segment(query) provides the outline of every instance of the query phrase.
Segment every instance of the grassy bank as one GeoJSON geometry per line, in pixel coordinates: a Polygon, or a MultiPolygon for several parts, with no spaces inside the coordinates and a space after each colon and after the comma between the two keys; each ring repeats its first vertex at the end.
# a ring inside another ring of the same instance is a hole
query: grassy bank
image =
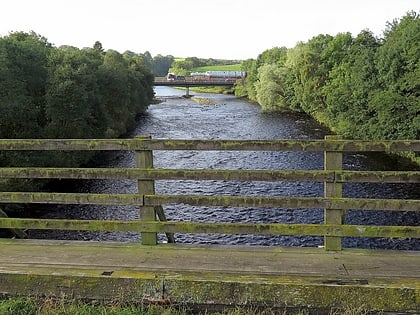
{"type": "Polygon", "coordinates": [[[213,87],[190,87],[190,91],[193,91],[203,93],[225,94],[233,94],[233,88],[229,88],[221,86],[217,86],[213,87]]]}
{"type": "MultiPolygon", "coordinates": [[[[234,94],[233,88],[231,88],[220,86],[210,87],[205,86],[201,87],[191,87],[189,88],[190,92],[190,94],[195,94],[191,92],[207,93],[222,94],[234,94]]],[[[185,88],[181,87],[174,87],[174,88],[182,90],[185,90],[185,88]]]]}

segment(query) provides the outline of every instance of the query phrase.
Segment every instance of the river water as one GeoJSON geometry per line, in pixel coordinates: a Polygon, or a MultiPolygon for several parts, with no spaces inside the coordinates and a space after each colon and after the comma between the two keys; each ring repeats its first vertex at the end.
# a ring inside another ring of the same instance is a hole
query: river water
{"type": "MultiPolygon", "coordinates": [[[[183,98],[183,91],[167,87],[156,87],[155,93],[163,102],[150,106],[146,114],[139,118],[137,128],[127,136],[148,135],[154,138],[194,139],[322,139],[330,132],[305,115],[297,114],[262,114],[259,106],[230,95],[192,93],[197,97],[206,99],[206,104],[200,104],[192,99],[183,98]]],[[[156,151],[154,155],[154,168],[254,169],[323,169],[323,154],[311,152],[226,152],[192,151],[156,151]]],[[[165,205],[164,209],[168,220],[181,221],[210,222],[323,223],[323,209],[275,209],[198,207],[183,205],[165,205]]],[[[163,194],[245,195],[287,196],[323,196],[323,187],[322,183],[304,182],[267,182],[185,181],[156,181],[156,192],[163,194]]],[[[176,234],[177,243],[274,245],[281,246],[322,246],[322,237],[263,236],[240,235],[176,234]]],[[[113,219],[134,220],[139,219],[138,208],[125,206],[64,206],[46,207],[42,206],[32,210],[36,216],[47,218],[113,219]]],[[[420,199],[419,184],[378,184],[358,183],[344,185],[343,190],[344,197],[396,198],[409,199],[420,199]]],[[[356,211],[348,210],[345,223],[380,225],[417,225],[420,221],[420,212],[356,211]]],[[[136,181],[129,180],[111,181],[105,180],[66,182],[54,189],[70,189],[81,192],[108,193],[137,193],[136,181]]],[[[91,232],[29,231],[30,238],[46,238],[123,241],[138,242],[140,237],[137,233],[91,232]]],[[[396,170],[405,168],[391,158],[376,154],[349,154],[344,157],[344,168],[356,170],[396,170]]],[[[344,247],[403,249],[420,250],[419,239],[385,239],[345,238],[344,247]]],[[[134,154],[130,152],[104,153],[98,165],[104,167],[134,167],[134,154]]],[[[164,235],[159,235],[160,241],[165,241],[164,235]]]]}

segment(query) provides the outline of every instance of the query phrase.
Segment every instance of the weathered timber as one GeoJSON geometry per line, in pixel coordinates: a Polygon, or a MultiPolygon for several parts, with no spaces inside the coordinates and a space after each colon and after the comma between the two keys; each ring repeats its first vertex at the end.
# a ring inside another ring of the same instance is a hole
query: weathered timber
{"type": "MultiPolygon", "coordinates": [[[[27,234],[22,230],[13,228],[9,228],[10,232],[16,236],[16,237],[21,238],[27,238],[27,234]]],[[[0,207],[0,218],[8,218],[7,212],[6,214],[0,207]]]]}
{"type": "MultiPolygon", "coordinates": [[[[167,220],[164,210],[162,206],[156,206],[155,209],[158,217],[161,222],[166,222],[167,220]]],[[[167,239],[168,243],[176,243],[174,233],[169,232],[165,232],[167,239]]]]}
{"type": "Polygon", "coordinates": [[[357,308],[362,306],[369,310],[386,311],[409,311],[413,314],[420,313],[419,273],[419,256],[417,252],[399,251],[341,250],[341,237],[420,238],[420,226],[374,226],[341,224],[344,210],[420,211],[420,200],[341,198],[341,184],[347,182],[376,182],[419,183],[420,171],[396,172],[349,171],[341,170],[343,152],[382,151],[386,152],[409,151],[420,152],[420,141],[353,141],[329,137],[323,140],[176,140],[139,137],[134,139],[86,139],[0,140],[0,150],[128,150],[136,152],[137,167],[120,169],[64,168],[0,168],[0,178],[132,179],[137,181],[139,189],[138,194],[105,194],[6,192],[0,193],[0,203],[91,204],[140,206],[140,221],[0,218],[0,228],[21,229],[134,232],[142,234],[142,243],[151,245],[93,242],[0,240],[0,293],[7,295],[50,295],[60,297],[136,302],[140,301],[237,305],[265,305],[325,308],[357,308]],[[327,152],[325,170],[202,170],[153,169],[152,150],[309,151],[327,152]],[[324,182],[325,197],[154,195],[154,180],[282,181],[303,181],[324,182]],[[169,203],[182,203],[198,206],[246,207],[250,211],[259,211],[252,208],[325,209],[325,224],[167,222],[162,205],[169,203]],[[324,237],[326,253],[323,249],[287,248],[274,247],[268,248],[197,246],[190,247],[157,245],[157,233],[166,233],[168,239],[176,233],[280,235],[324,237]]]}
{"type": "Polygon", "coordinates": [[[52,151],[50,150],[59,151],[72,151],[85,150],[89,151],[114,150],[133,150],[137,149],[141,141],[134,139],[0,139],[0,150],[15,150],[52,151]]]}
{"type": "Polygon", "coordinates": [[[420,182],[420,171],[352,171],[298,170],[238,170],[170,169],[115,168],[51,168],[29,167],[14,167],[9,168],[0,168],[0,178],[26,178],[49,179],[126,179],[149,180],[214,180],[237,181],[312,181],[316,182],[333,181],[341,183],[348,182],[414,183],[420,182]]]}
{"type": "Polygon", "coordinates": [[[382,237],[405,238],[420,238],[420,227],[414,226],[378,226],[356,225],[310,224],[284,224],[274,223],[270,224],[250,223],[211,223],[183,222],[133,221],[111,220],[82,220],[54,219],[42,220],[23,218],[0,218],[0,228],[14,228],[59,230],[111,231],[149,233],[194,233],[217,234],[246,234],[263,235],[320,236],[343,237],[382,237]]]}
{"type": "Polygon", "coordinates": [[[361,182],[384,183],[420,183],[420,171],[356,171],[335,171],[335,181],[343,183],[348,182],[361,182]]]}
{"type": "Polygon", "coordinates": [[[225,150],[264,151],[336,151],[349,152],[372,151],[392,152],[405,151],[412,151],[416,152],[420,151],[420,140],[402,141],[369,141],[347,140],[330,140],[326,141],[322,140],[189,140],[175,139],[171,140],[159,139],[150,139],[152,140],[142,142],[143,149],[156,150],[225,150]]]}
{"type": "Polygon", "coordinates": [[[175,203],[179,203],[197,206],[250,207],[273,208],[318,208],[341,209],[378,210],[407,211],[418,211],[420,208],[420,200],[379,199],[357,198],[334,198],[312,197],[270,197],[248,196],[214,196],[192,195],[149,195],[144,197],[144,203],[148,205],[155,205],[175,203]]]}
{"type": "Polygon", "coordinates": [[[395,152],[406,151],[420,152],[420,140],[400,141],[396,140],[380,141],[338,140],[330,140],[326,141],[322,140],[207,140],[159,139],[146,139],[140,137],[133,139],[0,139],[0,150],[61,150],[65,151],[86,150],[210,150],[229,150],[234,151],[238,150],[251,151],[331,151],[353,152],[370,151],[395,152]]]}
{"type": "Polygon", "coordinates": [[[298,248],[266,247],[161,245],[152,247],[131,243],[82,242],[67,241],[0,240],[1,291],[6,296],[32,295],[58,297],[62,299],[88,299],[126,303],[150,302],[155,303],[200,304],[209,306],[224,305],[262,306],[275,307],[282,313],[289,307],[304,309],[311,307],[315,314],[317,309],[354,310],[418,314],[420,310],[420,269],[418,252],[412,252],[346,249],[338,252],[326,252],[318,248],[298,248]]]}
{"type": "MultiPolygon", "coordinates": [[[[136,161],[136,166],[139,168],[146,169],[153,168],[153,152],[149,150],[145,150],[141,151],[136,151],[135,155],[136,161]]],[[[156,221],[156,210],[163,210],[160,205],[154,206],[145,205],[143,202],[140,207],[140,216],[141,220],[146,221],[156,221]]],[[[155,194],[154,180],[146,180],[140,179],[137,181],[138,185],[138,195],[155,194]]],[[[157,233],[151,233],[143,232],[141,236],[141,240],[143,245],[157,245],[157,233]]],[[[135,139],[139,140],[150,139],[150,137],[138,137],[135,139]]]]}
{"type": "MultiPolygon", "coordinates": [[[[119,168],[115,169],[109,168],[38,168],[32,167],[22,168],[0,168],[0,177],[7,178],[35,178],[70,179],[126,179],[149,180],[211,180],[242,181],[324,181],[333,181],[335,177],[334,172],[328,172],[320,170],[313,171],[299,170],[230,170],[178,169],[160,169],[128,168],[119,168]]],[[[403,173],[400,178],[409,179],[416,175],[403,173]]],[[[417,175],[420,177],[420,171],[417,175]]],[[[393,174],[394,179],[397,176],[393,174]]]]}
{"type": "Polygon", "coordinates": [[[0,203],[34,203],[57,204],[91,204],[114,205],[143,205],[143,196],[134,194],[102,194],[80,193],[49,193],[39,192],[35,193],[27,192],[0,192],[0,203]]]}
{"type": "Polygon", "coordinates": [[[129,194],[101,194],[79,193],[44,193],[22,192],[0,192],[0,203],[34,203],[57,204],[91,204],[114,205],[131,205],[155,207],[164,204],[176,203],[181,204],[187,204],[197,206],[217,206],[275,208],[322,208],[372,210],[411,211],[418,211],[420,208],[420,200],[378,199],[356,198],[334,198],[312,197],[270,197],[248,196],[211,196],[189,195],[151,195],[129,194]]]}
{"type": "MultiPolygon", "coordinates": [[[[335,151],[324,151],[324,170],[331,170],[338,171],[342,170],[343,158],[343,153],[335,151]]],[[[326,207],[324,209],[324,224],[337,224],[341,225],[344,223],[345,213],[346,210],[342,208],[326,207]]],[[[342,184],[334,181],[325,181],[324,186],[324,197],[329,198],[342,198],[342,184]]],[[[342,250],[342,239],[339,237],[333,237],[326,235],[324,237],[324,245],[326,250],[342,250]]],[[[338,136],[326,136],[325,141],[338,140],[341,138],[338,136]]]]}
{"type": "MultiPolygon", "coordinates": [[[[133,205],[141,207],[140,218],[147,223],[156,220],[156,214],[162,222],[166,220],[161,204],[180,203],[201,206],[285,208],[292,209],[306,208],[325,209],[325,223],[330,226],[342,224],[344,214],[346,209],[390,211],[418,211],[420,207],[420,200],[367,199],[363,198],[341,198],[341,185],[345,182],[385,182],[418,183],[420,176],[418,171],[401,172],[341,171],[342,159],[342,152],[351,151],[418,151],[420,141],[355,141],[343,140],[336,137],[328,137],[324,140],[214,140],[152,139],[148,137],[138,137],[134,139],[48,139],[30,140],[24,139],[16,140],[10,139],[0,140],[0,150],[130,150],[136,152],[137,167],[120,169],[64,168],[0,168],[0,178],[56,178],[85,179],[129,179],[138,180],[139,194],[102,194],[11,192],[0,193],[0,203],[88,204],[121,205],[133,205]],[[325,170],[211,170],[153,169],[153,161],[152,150],[218,150],[325,151],[325,170]],[[282,197],[260,196],[223,196],[155,195],[154,180],[210,180],[235,181],[315,181],[324,183],[325,197],[282,197]]],[[[156,232],[142,229],[142,241],[146,244],[156,244],[156,232]]],[[[328,249],[339,249],[339,234],[336,244],[328,249]]],[[[122,230],[127,229],[127,223],[122,223],[122,230]]],[[[330,239],[331,234],[324,234],[330,239]]]]}

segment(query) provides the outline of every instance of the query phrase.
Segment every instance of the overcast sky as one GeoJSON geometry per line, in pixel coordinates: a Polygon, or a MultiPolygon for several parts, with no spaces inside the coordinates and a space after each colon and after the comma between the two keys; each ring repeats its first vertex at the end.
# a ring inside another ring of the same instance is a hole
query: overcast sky
{"type": "Polygon", "coordinates": [[[158,54],[179,57],[192,57],[230,59],[240,59],[255,58],[264,50],[279,46],[294,47],[297,42],[306,41],[319,34],[335,35],[341,32],[351,32],[355,37],[362,29],[369,29],[380,38],[387,22],[403,16],[410,10],[420,12],[420,0],[228,0],[51,0],[2,0],[0,8],[0,36],[6,36],[12,31],[33,31],[45,37],[55,46],[68,45],[79,47],[92,47],[95,41],[100,41],[104,49],[113,49],[122,53],[127,50],[139,53],[149,52],[154,56],[158,54]]]}

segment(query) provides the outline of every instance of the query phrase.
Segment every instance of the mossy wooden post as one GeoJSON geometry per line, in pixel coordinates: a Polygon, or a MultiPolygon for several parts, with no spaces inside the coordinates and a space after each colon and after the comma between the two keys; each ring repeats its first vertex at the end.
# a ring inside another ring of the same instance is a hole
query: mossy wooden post
{"type": "MultiPolygon", "coordinates": [[[[138,168],[143,169],[148,169],[153,168],[153,152],[150,150],[141,150],[136,152],[136,164],[138,168]]],[[[138,180],[138,193],[142,195],[150,195],[155,193],[154,180],[138,180]]],[[[146,221],[156,221],[156,216],[155,207],[151,206],[140,206],[140,219],[146,221]]],[[[142,232],[141,235],[142,245],[157,245],[157,233],[149,232],[142,232]]],[[[139,136],[141,137],[135,137],[140,140],[152,138],[150,137],[139,136]]]]}
{"type": "MultiPolygon", "coordinates": [[[[324,169],[329,171],[334,170],[342,170],[342,152],[336,151],[324,151],[324,169]]],[[[333,209],[326,208],[324,211],[324,224],[343,224],[345,212],[341,209],[333,209]]],[[[342,198],[342,184],[338,183],[334,181],[330,182],[328,181],[324,182],[324,197],[329,198],[342,198]]],[[[342,250],[342,241],[341,237],[324,236],[324,245],[326,250],[342,250]]],[[[338,140],[341,138],[338,136],[326,136],[324,141],[333,140],[338,140]]]]}
{"type": "MultiPolygon", "coordinates": [[[[23,230],[17,229],[10,229],[10,230],[16,237],[21,238],[27,238],[28,236],[23,230]]],[[[0,207],[0,217],[2,217],[7,218],[8,216],[0,207]]]]}

